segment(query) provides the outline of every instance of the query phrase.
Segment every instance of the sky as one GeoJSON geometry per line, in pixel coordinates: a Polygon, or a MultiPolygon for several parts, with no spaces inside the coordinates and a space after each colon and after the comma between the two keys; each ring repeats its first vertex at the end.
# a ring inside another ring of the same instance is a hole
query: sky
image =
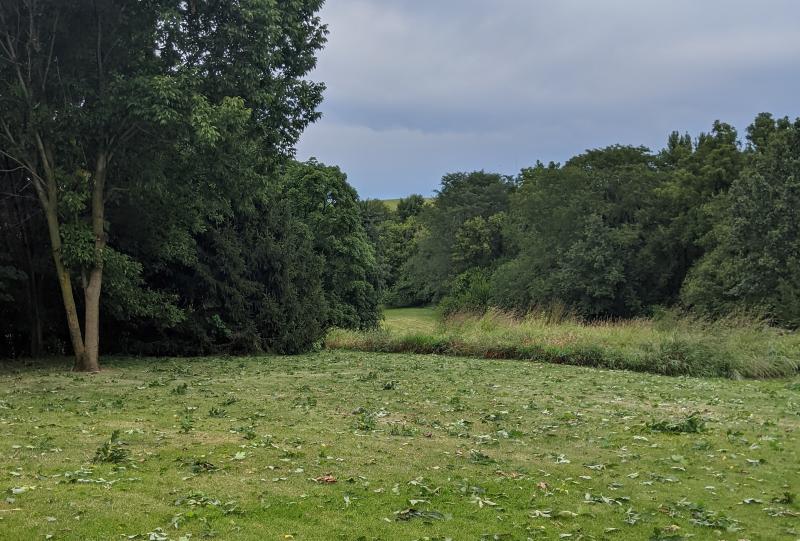
{"type": "Polygon", "coordinates": [[[779,116],[800,117],[800,0],[327,0],[320,15],[331,32],[311,79],[326,83],[321,119],[305,130],[296,150],[300,160],[311,158],[341,167],[362,198],[394,198],[416,193],[432,195],[446,172],[482,170],[512,175],[540,160],[561,162],[587,149],[619,143],[661,148],[672,130],[696,134],[709,129],[716,118],[735,125],[741,135],[757,113],[767,111],[779,116]]]}

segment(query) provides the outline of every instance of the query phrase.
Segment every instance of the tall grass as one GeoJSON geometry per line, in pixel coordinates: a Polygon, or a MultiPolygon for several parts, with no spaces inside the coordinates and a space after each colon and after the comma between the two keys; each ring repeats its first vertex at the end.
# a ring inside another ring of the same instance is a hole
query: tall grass
{"type": "Polygon", "coordinates": [[[365,332],[334,330],[326,339],[327,347],[365,351],[426,353],[489,358],[517,359],[648,372],[666,375],[741,378],[766,378],[791,376],[800,372],[800,334],[771,327],[762,321],[739,316],[713,322],[673,312],[665,312],[651,319],[615,320],[584,322],[562,310],[539,310],[521,317],[498,310],[489,310],[483,315],[457,314],[441,320],[430,330],[420,331],[418,326],[397,324],[403,318],[392,318],[392,323],[377,331],[365,332]]]}

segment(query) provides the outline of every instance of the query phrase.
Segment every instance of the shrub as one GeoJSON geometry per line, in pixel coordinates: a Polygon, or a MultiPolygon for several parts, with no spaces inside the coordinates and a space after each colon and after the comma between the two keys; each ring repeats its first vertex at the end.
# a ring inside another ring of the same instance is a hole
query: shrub
{"type": "Polygon", "coordinates": [[[489,304],[491,292],[489,271],[483,269],[473,268],[459,275],[455,278],[448,294],[441,301],[438,307],[440,313],[445,317],[459,312],[476,313],[481,313],[485,312],[489,304]]]}

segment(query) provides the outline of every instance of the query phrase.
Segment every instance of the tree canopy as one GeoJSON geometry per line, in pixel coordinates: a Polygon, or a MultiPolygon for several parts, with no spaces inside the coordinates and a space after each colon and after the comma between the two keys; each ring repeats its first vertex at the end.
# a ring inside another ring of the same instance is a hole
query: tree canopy
{"type": "Polygon", "coordinates": [[[313,346],[331,324],[370,326],[377,322],[375,293],[370,291],[374,262],[361,228],[355,193],[342,176],[334,182],[347,201],[338,214],[318,216],[298,201],[287,178],[304,166],[292,164],[293,148],[304,128],[317,118],[324,86],[308,78],[328,32],[317,15],[322,0],[211,2],[151,0],[141,2],[14,0],[0,4],[0,148],[4,162],[3,187],[16,201],[3,201],[2,235],[12,261],[1,261],[3,314],[16,322],[13,336],[5,339],[4,348],[12,352],[66,348],[62,338],[68,339],[80,370],[98,369],[101,331],[106,337],[104,351],[134,350],[191,353],[218,349],[300,351],[313,346]],[[343,226],[359,246],[329,246],[318,234],[336,235],[343,226]],[[337,257],[350,266],[333,276],[330,269],[337,257]],[[54,282],[60,291],[60,309],[48,293],[54,282]],[[59,331],[58,313],[66,314],[68,334],[59,331]],[[344,316],[332,316],[349,303],[356,306],[344,316]],[[44,330],[55,333],[51,344],[44,346],[44,330]],[[348,286],[342,272],[361,276],[348,286]],[[15,293],[14,283],[24,283],[26,294],[15,293]],[[345,301],[331,302],[338,293],[345,301]]]}
{"type": "Polygon", "coordinates": [[[589,150],[560,164],[538,162],[512,179],[484,172],[447,174],[436,196],[420,215],[419,228],[404,261],[397,262],[392,294],[384,298],[389,304],[422,304],[441,301],[442,312],[483,310],[490,305],[521,312],[558,305],[586,318],[629,317],[652,314],[658,307],[680,306],[715,318],[737,311],[769,318],[773,323],[798,327],[797,238],[796,224],[798,163],[798,123],[764,114],[759,115],[747,130],[747,144],[743,146],[734,127],[716,121],[709,132],[693,137],[673,131],[664,148],[656,152],[641,146],[616,145],[589,150]]]}

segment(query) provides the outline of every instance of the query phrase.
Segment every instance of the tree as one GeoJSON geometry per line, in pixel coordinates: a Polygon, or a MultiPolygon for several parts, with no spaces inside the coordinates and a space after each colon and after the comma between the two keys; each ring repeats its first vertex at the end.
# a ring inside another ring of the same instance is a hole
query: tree
{"type": "Polygon", "coordinates": [[[800,327],[800,221],[797,217],[797,210],[800,206],[800,118],[792,123],[786,118],[776,121],[767,115],[760,115],[748,130],[748,138],[753,150],[749,163],[733,182],[729,191],[714,207],[716,222],[713,230],[707,239],[708,252],[691,272],[682,291],[683,299],[688,305],[713,316],[722,316],[736,309],[761,311],[778,323],[793,327],[800,327]]]}
{"type": "Polygon", "coordinates": [[[399,200],[396,211],[398,220],[401,222],[405,222],[409,218],[417,216],[421,213],[426,204],[425,198],[421,195],[417,194],[413,194],[405,198],[399,200]]]}
{"type": "Polygon", "coordinates": [[[403,267],[416,251],[422,228],[418,217],[411,216],[403,221],[396,219],[384,221],[379,228],[378,244],[376,250],[384,264],[384,293],[381,301],[388,306],[410,306],[416,304],[416,293],[408,288],[404,280],[403,267]]]}
{"type": "Polygon", "coordinates": [[[453,247],[452,259],[455,272],[459,273],[474,267],[486,268],[490,266],[502,256],[503,250],[502,234],[506,216],[506,212],[499,212],[486,218],[478,216],[465,221],[457,230],[455,236],[455,243],[453,247]]]}
{"type": "Polygon", "coordinates": [[[184,317],[175,325],[166,324],[163,317],[140,320],[115,321],[107,330],[109,345],[119,351],[141,354],[176,355],[201,355],[213,353],[241,354],[259,352],[286,353],[292,354],[308,350],[321,340],[328,327],[328,310],[322,285],[323,263],[321,255],[315,252],[313,235],[310,228],[293,214],[292,202],[271,192],[248,203],[248,208],[237,204],[236,211],[195,236],[196,246],[192,260],[181,263],[174,261],[163,270],[147,277],[151,284],[176,293],[184,317]]]}
{"type": "Polygon", "coordinates": [[[338,327],[363,329],[375,327],[380,319],[380,312],[378,304],[380,273],[375,257],[374,247],[369,241],[362,223],[357,193],[346,181],[346,176],[338,167],[327,166],[312,160],[305,163],[293,162],[287,165],[283,180],[283,192],[292,205],[294,214],[308,226],[314,237],[314,249],[324,260],[322,280],[326,298],[329,324],[338,327]]]}
{"type": "MultiPolygon", "coordinates": [[[[451,280],[465,269],[461,246],[457,249],[457,237],[461,229],[461,242],[468,242],[469,237],[482,245],[475,248],[479,252],[483,251],[481,234],[474,230],[482,227],[477,217],[485,221],[508,209],[510,195],[514,188],[513,180],[502,175],[477,171],[469,173],[451,173],[442,178],[441,187],[431,205],[425,206],[419,217],[423,227],[418,236],[416,250],[403,267],[401,280],[404,289],[416,292],[416,302],[421,303],[439,300],[447,293],[451,280]],[[475,220],[465,227],[464,223],[471,220],[475,220]]],[[[485,233],[491,236],[488,225],[484,224],[485,233]]]]}
{"type": "Polygon", "coordinates": [[[627,316],[640,313],[643,307],[660,300],[660,260],[667,258],[664,254],[650,253],[645,258],[650,239],[658,224],[653,222],[654,191],[663,181],[663,176],[655,169],[653,157],[646,148],[613,146],[606,149],[597,149],[572,159],[564,166],[540,164],[522,172],[519,189],[513,194],[506,242],[517,247],[518,255],[498,268],[492,278],[492,301],[498,305],[523,311],[535,306],[563,303],[585,316],[627,316]]]}
{"type": "MultiPolygon", "coordinates": [[[[169,164],[169,157],[179,144],[214,143],[229,124],[238,125],[246,116],[249,136],[256,139],[266,157],[266,168],[274,167],[291,149],[305,125],[317,118],[322,86],[306,79],[327,32],[315,14],[322,0],[282,1],[274,5],[257,0],[221,4],[149,0],[140,2],[31,0],[9,0],[0,4],[0,96],[3,102],[0,130],[3,154],[24,169],[44,213],[54,264],[78,370],[99,370],[100,301],[105,268],[112,259],[136,273],[137,265],[107,244],[111,228],[106,204],[120,190],[136,189],[128,175],[143,163],[169,164]],[[83,288],[83,329],[73,285],[75,277],[83,288]]],[[[163,169],[152,177],[167,180],[163,169]]]]}
{"type": "Polygon", "coordinates": [[[653,210],[653,219],[662,225],[653,231],[650,245],[671,256],[662,260],[668,281],[664,284],[667,296],[673,302],[678,300],[681,288],[689,271],[705,253],[707,237],[713,228],[716,220],[713,211],[714,201],[727,192],[732,182],[740,173],[744,160],[737,137],[737,131],[728,124],[716,121],[710,133],[701,133],[694,143],[688,134],[681,136],[675,131],[669,136],[667,147],[657,155],[657,168],[668,176],[657,189],[657,203],[653,210]]]}

